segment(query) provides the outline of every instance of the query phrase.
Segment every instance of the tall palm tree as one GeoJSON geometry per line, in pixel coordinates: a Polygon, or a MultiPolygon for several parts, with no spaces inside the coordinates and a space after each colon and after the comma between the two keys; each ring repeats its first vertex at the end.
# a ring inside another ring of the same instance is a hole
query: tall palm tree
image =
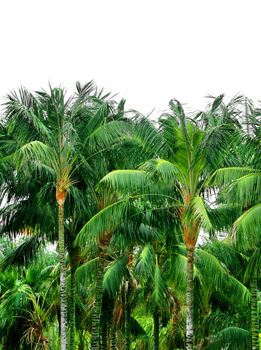
{"type": "MultiPolygon", "coordinates": [[[[106,116],[111,108],[110,104],[105,101],[105,97],[95,91],[93,81],[83,86],[77,83],[77,94],[66,100],[64,90],[60,88],[50,88],[50,93],[44,92],[37,92],[33,95],[25,89],[20,89],[19,94],[15,93],[10,94],[6,103],[4,124],[8,136],[12,141],[10,149],[12,155],[4,159],[11,159],[18,169],[23,169],[23,176],[29,178],[32,171],[38,182],[41,191],[35,194],[39,198],[43,193],[47,194],[49,186],[58,206],[57,225],[59,248],[60,274],[61,318],[61,346],[63,350],[67,348],[67,312],[66,289],[65,245],[64,228],[64,208],[69,193],[71,197],[78,197],[79,191],[74,190],[75,184],[85,176],[78,177],[79,169],[89,172],[85,177],[90,178],[84,181],[88,184],[92,183],[90,168],[84,158],[84,152],[85,148],[92,149],[98,158],[102,153],[100,148],[107,150],[109,145],[115,142],[115,138],[122,133],[123,123],[112,118],[106,121],[106,116]],[[40,183],[44,173],[47,182],[40,183]]],[[[34,227],[40,223],[35,222],[34,227]]]]}
{"type": "MultiPolygon", "coordinates": [[[[170,103],[171,113],[163,115],[159,121],[159,130],[151,127],[144,130],[146,137],[139,139],[139,145],[144,140],[144,154],[149,147],[154,147],[155,158],[147,161],[137,170],[117,170],[110,173],[101,180],[100,185],[116,194],[118,201],[105,208],[87,223],[80,233],[81,238],[95,233],[99,235],[108,229],[108,222],[111,228],[117,226],[128,214],[131,205],[142,205],[140,198],[148,198],[142,201],[147,206],[148,200],[152,201],[157,197],[158,205],[164,208],[168,207],[179,220],[184,242],[187,250],[187,281],[186,304],[187,308],[186,321],[186,346],[188,350],[193,349],[193,277],[194,255],[200,229],[213,230],[213,226],[208,214],[211,208],[207,201],[207,194],[211,187],[209,181],[215,171],[223,165],[229,149],[233,127],[232,123],[214,125],[205,131],[201,130],[193,121],[186,117],[181,104],[173,99],[170,103]]],[[[219,104],[214,100],[210,115],[216,114],[219,104]]],[[[234,111],[232,107],[231,110],[225,109],[228,114],[232,115],[234,111]]],[[[137,144],[137,137],[133,142],[137,144]]]]}
{"type": "Polygon", "coordinates": [[[259,335],[257,297],[257,289],[258,277],[260,272],[261,254],[260,246],[261,242],[260,230],[261,224],[261,206],[260,202],[261,194],[261,158],[259,155],[261,150],[260,143],[260,125],[257,119],[260,118],[260,110],[254,108],[250,102],[247,108],[251,111],[245,116],[247,120],[247,126],[242,143],[239,148],[238,152],[242,160],[242,166],[231,169],[225,168],[217,170],[214,177],[214,182],[222,188],[221,195],[221,200],[225,201],[232,208],[236,208],[237,214],[233,224],[232,236],[238,249],[248,257],[248,262],[245,274],[245,281],[250,281],[251,301],[251,335],[252,349],[259,349],[259,335]]]}

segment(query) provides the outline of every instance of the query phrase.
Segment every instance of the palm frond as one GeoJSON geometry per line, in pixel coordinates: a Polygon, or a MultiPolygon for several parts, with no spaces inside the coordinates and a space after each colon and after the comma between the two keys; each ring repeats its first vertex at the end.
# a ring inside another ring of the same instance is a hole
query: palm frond
{"type": "Polygon", "coordinates": [[[217,258],[211,254],[201,249],[197,249],[196,254],[196,264],[201,272],[203,276],[205,283],[205,287],[210,286],[216,290],[220,292],[225,294],[227,290],[230,290],[230,295],[226,297],[230,297],[234,305],[239,305],[236,303],[240,303],[243,305],[248,305],[250,299],[250,295],[248,289],[241,283],[235,278],[231,275],[228,272],[221,264],[217,258]]]}
{"type": "Polygon", "coordinates": [[[241,328],[235,327],[229,327],[224,329],[220,332],[218,334],[214,339],[215,339],[211,344],[206,347],[206,350],[219,350],[222,348],[229,350],[235,350],[233,349],[242,350],[246,350],[251,348],[251,340],[250,333],[246,330],[241,328]]]}
{"type": "Polygon", "coordinates": [[[160,307],[161,309],[168,304],[167,291],[167,289],[165,285],[161,270],[159,266],[157,257],[156,256],[155,271],[154,269],[153,284],[152,303],[152,307],[156,309],[156,308],[160,307]]]}
{"type": "Polygon", "coordinates": [[[115,121],[111,121],[107,123],[104,123],[93,131],[93,133],[87,138],[88,145],[92,150],[101,149],[107,149],[113,145],[117,142],[119,143],[120,139],[124,134],[128,132],[128,125],[124,121],[120,121],[116,120],[115,121]]]}
{"type": "Polygon", "coordinates": [[[135,265],[134,270],[135,276],[136,276],[138,280],[144,280],[153,277],[155,268],[155,253],[153,248],[151,244],[146,244],[140,254],[136,264],[135,265]]]}
{"type": "Polygon", "coordinates": [[[97,241],[98,237],[113,232],[120,223],[124,221],[127,210],[129,205],[129,201],[125,199],[114,203],[109,205],[93,216],[83,227],[80,231],[75,240],[75,244],[83,247],[87,245],[89,241],[97,241]]]}
{"type": "Polygon", "coordinates": [[[3,271],[4,270],[14,265],[22,266],[23,265],[28,266],[37,255],[36,255],[39,250],[40,246],[45,243],[44,242],[40,236],[36,235],[29,238],[25,239],[25,241],[14,249],[11,249],[0,263],[0,267],[3,271]]]}
{"type": "Polygon", "coordinates": [[[167,160],[163,159],[153,159],[151,160],[146,162],[142,165],[141,169],[145,170],[150,177],[153,177],[169,184],[169,186],[173,186],[173,183],[177,181],[180,177],[180,171],[178,167],[174,164],[167,160]]]}
{"type": "Polygon", "coordinates": [[[109,190],[113,190],[120,193],[136,193],[137,191],[140,193],[144,192],[144,189],[150,185],[149,178],[144,170],[115,170],[106,175],[100,182],[100,186],[105,186],[109,190]]]}
{"type": "Polygon", "coordinates": [[[208,212],[206,208],[206,205],[203,200],[202,197],[198,196],[195,196],[192,203],[193,207],[194,214],[195,216],[195,220],[199,222],[202,225],[200,226],[208,231],[209,231],[213,230],[213,226],[208,214],[208,212]]]}
{"type": "Polygon", "coordinates": [[[234,228],[234,232],[236,241],[238,245],[244,249],[255,248],[260,241],[261,214],[261,204],[257,204],[246,211],[235,221],[234,228]]]}
{"type": "Polygon", "coordinates": [[[248,282],[256,272],[261,270],[261,248],[259,247],[257,247],[251,255],[247,263],[246,269],[244,275],[244,282],[248,282]]]}
{"type": "Polygon", "coordinates": [[[261,196],[261,172],[255,171],[257,172],[247,174],[242,176],[238,179],[234,181],[228,188],[226,192],[226,196],[228,201],[236,203],[240,203],[244,207],[249,207],[259,200],[261,196]]]}
{"type": "Polygon", "coordinates": [[[123,255],[115,261],[114,261],[109,265],[107,270],[105,273],[103,280],[103,290],[106,291],[111,298],[115,298],[117,295],[120,289],[123,279],[123,278],[127,273],[127,269],[128,257],[127,255],[123,255]]]}
{"type": "Polygon", "coordinates": [[[229,167],[225,168],[221,168],[215,171],[212,176],[208,179],[208,184],[215,186],[222,186],[227,185],[245,175],[251,173],[256,173],[257,171],[258,170],[252,168],[246,167],[229,167]]]}
{"type": "Polygon", "coordinates": [[[75,275],[76,283],[78,284],[88,282],[95,276],[97,269],[98,258],[95,258],[90,260],[80,265],[76,270],[75,275]]]}
{"type": "Polygon", "coordinates": [[[38,162],[54,168],[57,168],[57,156],[52,148],[45,144],[39,141],[33,141],[26,144],[19,149],[13,156],[15,163],[18,168],[20,168],[25,164],[31,162],[38,162]]]}

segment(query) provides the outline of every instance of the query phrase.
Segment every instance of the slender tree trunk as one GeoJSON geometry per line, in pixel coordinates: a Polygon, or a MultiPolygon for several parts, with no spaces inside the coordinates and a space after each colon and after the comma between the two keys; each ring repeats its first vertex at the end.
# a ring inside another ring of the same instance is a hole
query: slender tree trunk
{"type": "Polygon", "coordinates": [[[103,291],[102,288],[104,269],[105,260],[104,253],[102,252],[99,257],[98,265],[96,282],[95,301],[94,309],[92,319],[92,328],[91,349],[94,350],[99,350],[100,348],[100,325],[101,313],[102,299],[102,295],[103,291]]]}
{"type": "Polygon", "coordinates": [[[194,255],[194,247],[187,249],[187,280],[186,301],[186,350],[193,350],[193,277],[194,255]]]}
{"type": "Polygon", "coordinates": [[[102,344],[101,349],[104,350],[108,350],[108,329],[106,319],[104,315],[102,315],[101,326],[101,338],[102,344]]]}
{"type": "Polygon", "coordinates": [[[114,324],[111,326],[110,333],[110,350],[116,350],[116,328],[114,324]]]}
{"type": "Polygon", "coordinates": [[[64,204],[58,203],[58,225],[59,247],[59,252],[60,274],[60,294],[61,316],[61,333],[60,337],[61,341],[61,350],[67,350],[67,310],[66,287],[66,274],[65,253],[64,230],[64,204]]]}
{"type": "Polygon", "coordinates": [[[128,288],[129,287],[128,282],[126,282],[125,291],[125,350],[130,350],[131,341],[130,340],[130,321],[131,311],[128,298],[129,293],[128,288]]]}
{"type": "Polygon", "coordinates": [[[76,295],[75,284],[75,267],[73,266],[72,265],[70,277],[71,281],[71,285],[70,306],[70,350],[75,350],[75,299],[76,295]]]}
{"type": "Polygon", "coordinates": [[[258,350],[259,348],[259,326],[258,322],[257,305],[257,273],[256,268],[251,277],[250,285],[251,297],[251,332],[252,346],[252,350],[258,350]]]}
{"type": "Polygon", "coordinates": [[[159,319],[159,313],[157,309],[156,309],[154,313],[153,312],[154,329],[154,350],[159,350],[159,324],[160,326],[159,319]]]}

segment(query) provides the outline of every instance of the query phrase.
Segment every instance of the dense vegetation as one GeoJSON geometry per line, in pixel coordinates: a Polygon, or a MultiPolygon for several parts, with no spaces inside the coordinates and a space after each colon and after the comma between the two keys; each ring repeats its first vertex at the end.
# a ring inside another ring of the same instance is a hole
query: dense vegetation
{"type": "Polygon", "coordinates": [[[238,95],[226,105],[223,94],[216,98],[210,97],[206,110],[188,117],[177,100],[170,100],[169,109],[154,123],[136,111],[125,111],[125,101],[116,102],[110,95],[98,90],[92,81],[84,85],[76,83],[76,94],[66,100],[64,89],[58,88],[32,93],[23,88],[7,96],[0,126],[0,181],[2,201],[1,205],[0,272],[0,349],[60,349],[64,350],[147,349],[214,349],[259,349],[261,290],[260,286],[261,248],[261,179],[260,110],[248,99],[238,95]]]}

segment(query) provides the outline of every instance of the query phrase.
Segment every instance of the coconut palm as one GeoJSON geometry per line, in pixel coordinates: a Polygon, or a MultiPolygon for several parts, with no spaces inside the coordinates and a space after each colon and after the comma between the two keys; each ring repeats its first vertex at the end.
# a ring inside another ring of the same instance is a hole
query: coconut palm
{"type": "MultiPolygon", "coordinates": [[[[214,172],[224,164],[225,158],[230,147],[232,123],[216,125],[203,131],[192,121],[187,118],[181,105],[177,100],[171,100],[170,105],[171,113],[163,115],[159,121],[160,126],[158,131],[152,128],[146,130],[147,135],[144,147],[145,152],[149,144],[153,145],[156,158],[147,161],[137,170],[119,170],[111,172],[102,179],[100,185],[117,194],[118,200],[103,210],[87,223],[79,235],[83,237],[94,232],[98,235],[108,228],[108,219],[111,226],[115,226],[124,219],[131,205],[137,205],[138,198],[146,198],[152,201],[153,197],[161,200],[160,205],[163,209],[168,207],[179,220],[184,242],[187,250],[187,291],[186,295],[187,315],[186,338],[187,349],[192,349],[193,345],[193,276],[194,254],[199,235],[200,229],[213,230],[213,226],[208,214],[211,208],[207,201],[207,192],[210,187],[209,180],[214,172]]],[[[211,116],[217,110],[214,107],[211,116]]],[[[146,206],[148,201],[143,200],[146,206]]],[[[232,114],[233,108],[229,113],[232,114]]]]}
{"type": "MultiPolygon", "coordinates": [[[[80,192],[72,189],[79,179],[76,175],[78,166],[82,170],[89,171],[85,183],[90,184],[91,177],[90,168],[84,159],[84,154],[80,151],[90,147],[97,158],[102,154],[101,147],[107,151],[108,144],[115,143],[115,137],[121,135],[123,124],[112,116],[108,121],[105,117],[112,107],[103,99],[107,98],[94,92],[94,84],[91,82],[83,86],[77,83],[77,94],[66,100],[64,90],[57,88],[50,88],[50,93],[44,92],[37,92],[33,95],[25,89],[20,89],[19,94],[15,93],[10,94],[5,105],[5,126],[9,137],[13,140],[15,152],[10,157],[18,169],[23,169],[23,176],[28,177],[33,173],[41,189],[36,195],[36,199],[40,197],[50,189],[56,201],[58,207],[57,226],[59,246],[60,274],[61,318],[61,345],[63,350],[67,348],[67,313],[66,290],[65,242],[64,233],[64,207],[68,194],[77,196],[80,192]],[[44,173],[49,180],[42,184],[40,180],[44,173]]],[[[32,227],[39,225],[39,221],[35,221],[32,227]]],[[[80,177],[86,179],[82,172],[80,177]]],[[[117,117],[123,112],[119,111],[117,117]]]]}
{"type": "Polygon", "coordinates": [[[261,253],[260,249],[261,239],[260,235],[261,219],[261,206],[260,202],[261,194],[261,167],[260,146],[260,126],[257,121],[257,117],[261,113],[250,104],[249,108],[251,112],[247,117],[247,132],[239,149],[239,152],[243,161],[242,167],[232,169],[226,168],[220,169],[215,173],[214,182],[224,189],[221,193],[221,200],[225,201],[232,208],[237,208],[237,216],[234,221],[233,225],[232,236],[238,249],[248,257],[248,261],[245,272],[244,281],[250,283],[251,297],[251,335],[252,349],[258,349],[259,345],[259,333],[257,299],[257,290],[258,276],[260,271],[261,253]]]}

